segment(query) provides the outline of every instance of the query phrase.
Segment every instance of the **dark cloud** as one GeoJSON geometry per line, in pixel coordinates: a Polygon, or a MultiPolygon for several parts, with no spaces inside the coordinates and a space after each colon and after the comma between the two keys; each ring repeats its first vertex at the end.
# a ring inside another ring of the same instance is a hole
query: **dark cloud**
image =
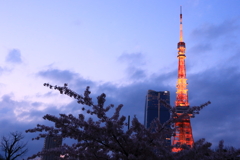
{"type": "MultiPolygon", "coordinates": [[[[48,70],[38,72],[36,75],[47,79],[52,81],[50,82],[59,83],[60,81],[60,85],[63,85],[65,83],[72,84],[70,83],[77,84],[78,84],[78,88],[81,88],[81,90],[83,86],[89,86],[89,85],[93,86],[95,84],[90,80],[88,80],[83,78],[78,74],[74,72],[67,70],[52,69],[48,69],[48,70]]],[[[54,83],[53,85],[55,85],[54,83]]],[[[50,94],[49,92],[48,94],[50,94]]]]}
{"type": "Polygon", "coordinates": [[[198,53],[198,55],[204,53],[208,51],[211,51],[212,49],[212,45],[208,43],[209,44],[204,43],[206,44],[200,43],[192,47],[189,51],[189,53],[198,53]]]}
{"type": "Polygon", "coordinates": [[[118,61],[122,63],[123,61],[123,63],[127,63],[129,65],[144,65],[145,63],[144,57],[142,53],[124,53],[118,57],[118,61]]]}
{"type": "MultiPolygon", "coordinates": [[[[1,128],[0,137],[4,135],[6,136],[11,132],[13,132],[18,131],[23,133],[25,137],[24,141],[28,142],[27,146],[29,150],[25,157],[30,156],[35,153],[39,152],[43,147],[44,141],[43,139],[36,141],[32,141],[32,138],[36,137],[38,133],[25,133],[25,130],[30,129],[36,127],[37,124],[42,124],[50,126],[53,126],[53,123],[48,121],[43,120],[42,117],[47,114],[51,114],[57,116],[61,113],[70,113],[71,108],[66,108],[66,106],[62,106],[60,109],[55,106],[51,104],[45,104],[41,102],[19,101],[17,101],[13,100],[11,95],[5,95],[1,97],[0,106],[0,122],[1,128]],[[45,107],[45,109],[39,109],[40,105],[45,107]],[[25,117],[27,117],[27,119],[23,120],[18,120],[25,117]]],[[[0,154],[2,153],[0,150],[0,154]]]]}
{"type": "Polygon", "coordinates": [[[54,92],[50,91],[44,94],[39,94],[39,93],[35,95],[38,97],[44,97],[44,98],[56,96],[58,94],[56,93],[52,93],[54,92]]]}
{"type": "Polygon", "coordinates": [[[132,80],[140,80],[146,78],[146,74],[144,69],[142,69],[142,66],[145,65],[146,61],[145,63],[144,57],[142,53],[130,53],[132,54],[127,53],[123,53],[122,55],[118,57],[118,60],[119,62],[127,64],[126,72],[129,79],[130,78],[132,80]]]}
{"type": "Polygon", "coordinates": [[[216,145],[219,140],[224,139],[227,145],[233,145],[236,147],[238,146],[237,142],[240,142],[239,133],[240,135],[240,127],[236,128],[236,124],[238,124],[240,119],[239,117],[240,109],[239,103],[240,91],[240,72],[239,67],[230,67],[228,68],[224,67],[215,68],[209,69],[203,72],[196,74],[189,75],[189,94],[190,104],[195,105],[205,102],[209,100],[213,103],[206,107],[193,121],[193,129],[196,139],[204,137],[208,140],[216,145]]]}
{"type": "Polygon", "coordinates": [[[239,65],[240,55],[240,47],[237,52],[235,53],[237,54],[235,54],[228,59],[227,60],[230,66],[234,66],[239,65]]]}
{"type": "Polygon", "coordinates": [[[67,70],[50,69],[47,70],[38,72],[37,75],[45,78],[54,80],[60,82],[65,83],[70,81],[74,79],[75,76],[76,78],[77,74],[67,70]]]}
{"type": "Polygon", "coordinates": [[[220,65],[221,68],[223,64],[224,66],[228,66],[233,65],[229,62],[233,60],[229,59],[234,57],[232,56],[235,55],[236,59],[237,59],[239,52],[239,46],[237,42],[239,41],[238,35],[240,34],[240,21],[237,19],[233,19],[231,20],[226,20],[219,24],[213,24],[211,23],[203,25],[200,26],[191,33],[192,40],[193,44],[187,52],[187,56],[188,54],[190,58],[191,56],[191,61],[187,61],[188,70],[193,69],[194,71],[194,66],[205,68],[205,67],[210,65],[210,66],[218,61],[221,61],[221,63],[215,65],[220,65]],[[203,53],[205,57],[200,57],[203,53]]]}
{"type": "MultiPolygon", "coordinates": [[[[29,107],[31,107],[31,102],[23,101],[16,101],[11,98],[11,95],[5,95],[1,97],[0,106],[0,122],[1,128],[0,137],[4,136],[8,136],[9,133],[17,131],[22,132],[25,137],[23,140],[28,143],[27,147],[29,148],[29,153],[25,156],[29,156],[34,153],[35,153],[41,149],[43,145],[43,141],[36,142],[31,140],[37,134],[25,134],[25,130],[32,127],[36,126],[36,122],[39,123],[43,123],[42,122],[38,120],[45,114],[32,114],[36,111],[34,110],[29,110],[29,107]],[[34,120],[30,122],[20,121],[17,119],[25,116],[27,116],[34,120]],[[20,113],[20,115],[17,115],[16,110],[21,108],[26,110],[27,111],[20,113]]],[[[32,103],[32,105],[38,105],[37,101],[36,103],[32,103]]]]}
{"type": "MultiPolygon", "coordinates": [[[[240,110],[239,102],[240,92],[240,68],[237,66],[228,67],[222,66],[217,68],[211,68],[201,72],[188,75],[189,100],[191,105],[199,105],[209,100],[213,103],[212,104],[203,109],[192,121],[193,132],[195,140],[203,137],[216,146],[219,140],[223,139],[227,145],[237,147],[240,140],[238,136],[240,133],[240,128],[236,127],[240,120],[239,116],[240,110]]],[[[133,83],[123,86],[117,86],[111,83],[105,83],[100,85],[93,81],[82,78],[79,74],[66,70],[63,71],[59,70],[54,69],[38,73],[41,77],[54,81],[59,80],[67,82],[72,81],[68,86],[78,93],[82,95],[86,86],[91,86],[92,96],[93,99],[96,103],[96,97],[102,93],[106,93],[106,105],[113,104],[116,106],[120,104],[124,105],[121,114],[126,116],[131,115],[131,120],[135,114],[143,124],[145,98],[147,91],[150,89],[158,91],[170,91],[171,95],[171,104],[174,105],[175,95],[176,89],[175,84],[169,85],[169,81],[176,81],[177,70],[161,75],[155,74],[142,81],[134,81],[133,83]]],[[[0,113],[7,113],[7,115],[14,115],[13,108],[26,106],[25,108],[31,107],[31,109],[21,112],[19,116],[26,117],[30,117],[32,121],[22,123],[21,121],[16,121],[16,117],[12,116],[5,117],[1,114],[1,123],[3,127],[2,129],[6,133],[9,131],[16,130],[23,131],[36,126],[36,124],[46,124],[52,126],[52,122],[45,122],[41,117],[46,114],[52,114],[57,116],[61,113],[71,113],[75,115],[82,113],[81,106],[74,100],[68,104],[58,108],[54,104],[50,105],[42,102],[29,102],[25,101],[19,102],[12,100],[10,95],[5,95],[0,102],[0,113]],[[46,106],[46,108],[41,110],[36,109],[41,106],[46,106]],[[6,125],[3,125],[4,121],[6,125]]],[[[41,149],[43,145],[43,140],[38,141],[29,142],[29,146],[35,149],[30,151],[29,155],[35,153],[41,149]],[[35,145],[39,147],[32,147],[35,145]]],[[[42,97],[47,96],[53,96],[56,94],[60,94],[57,91],[53,90],[46,93],[46,95],[38,95],[42,97]]],[[[27,134],[27,138],[30,139],[37,134],[27,134]]]]}
{"type": "MultiPolygon", "coordinates": [[[[203,109],[192,121],[193,133],[196,140],[200,138],[205,138],[216,146],[221,139],[225,140],[225,144],[237,147],[240,140],[235,136],[240,134],[240,129],[235,127],[239,120],[240,109],[239,104],[240,90],[239,92],[240,84],[240,76],[239,67],[219,67],[200,72],[202,73],[189,74],[188,78],[189,88],[189,100],[191,105],[199,105],[210,100],[212,104],[203,109]]],[[[135,114],[142,123],[143,121],[145,98],[148,89],[159,91],[169,90],[171,94],[171,102],[174,106],[175,94],[175,85],[168,86],[166,82],[176,79],[176,70],[167,74],[161,75],[152,75],[150,79],[139,82],[140,81],[124,86],[116,86],[110,83],[107,83],[97,86],[97,90],[94,91],[93,98],[99,95],[103,92],[106,93],[107,97],[106,105],[113,104],[117,105],[119,104],[123,104],[122,114],[126,116],[130,115],[131,119],[135,114]]],[[[75,102],[73,102],[67,107],[79,110],[79,105],[75,102]]]]}
{"type": "Polygon", "coordinates": [[[0,115],[1,119],[3,119],[9,115],[13,115],[14,113],[13,111],[14,101],[11,100],[9,95],[5,95],[1,97],[2,99],[2,101],[0,103],[1,107],[0,108],[0,115]]]}
{"type": "Polygon", "coordinates": [[[217,25],[211,24],[206,24],[202,25],[196,29],[191,33],[191,35],[195,40],[201,38],[209,40],[214,40],[219,38],[220,37],[224,36],[228,36],[236,31],[239,31],[240,27],[237,19],[233,19],[235,20],[226,20],[222,22],[223,23],[217,25]]]}
{"type": "Polygon", "coordinates": [[[34,102],[22,100],[23,101],[17,101],[12,99],[12,95],[4,95],[1,97],[0,106],[0,120],[9,120],[10,122],[19,121],[33,121],[41,119],[42,116],[47,113],[55,114],[59,114],[60,112],[65,110],[65,108],[57,109],[57,107],[51,104],[46,104],[42,102],[34,102]],[[22,119],[23,117],[23,120],[19,120],[22,119]]]}
{"type": "Polygon", "coordinates": [[[138,117],[141,122],[143,122],[144,111],[145,97],[147,93],[148,90],[150,89],[158,91],[163,91],[167,90],[173,93],[175,92],[174,87],[168,87],[170,86],[163,84],[167,81],[171,80],[172,78],[172,73],[168,73],[170,74],[160,75],[153,75],[151,79],[146,80],[142,81],[136,81],[133,83],[129,85],[119,87],[109,83],[106,83],[99,86],[97,92],[99,93],[103,92],[106,93],[107,97],[107,104],[111,104],[111,103],[116,105],[123,104],[124,106],[122,110],[122,114],[128,116],[126,115],[130,115],[132,118],[135,114],[138,117]]]}
{"type": "Polygon", "coordinates": [[[17,64],[22,63],[21,53],[20,50],[16,49],[12,49],[8,54],[6,58],[6,62],[15,63],[17,64]]]}
{"type": "Polygon", "coordinates": [[[129,66],[126,70],[128,74],[128,75],[131,79],[138,80],[139,80],[146,77],[146,75],[145,71],[139,68],[133,67],[134,66],[129,66]]]}

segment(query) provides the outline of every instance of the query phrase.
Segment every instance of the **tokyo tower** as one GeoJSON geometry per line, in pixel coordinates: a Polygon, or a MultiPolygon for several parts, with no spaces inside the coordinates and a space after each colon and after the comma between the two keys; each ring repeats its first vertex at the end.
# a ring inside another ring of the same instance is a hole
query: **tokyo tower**
{"type": "MultiPolygon", "coordinates": [[[[185,43],[183,40],[182,20],[182,9],[180,6],[180,41],[179,41],[177,46],[178,50],[178,57],[177,55],[178,61],[178,76],[176,88],[177,88],[176,95],[176,99],[175,103],[176,111],[178,116],[182,115],[189,107],[188,96],[187,82],[186,75],[185,59],[186,59],[185,51],[186,47],[185,43]]],[[[190,120],[190,116],[192,115],[189,115],[180,121],[175,123],[176,130],[176,134],[173,138],[172,145],[180,144],[178,145],[185,144],[189,146],[190,146],[191,148],[194,142],[193,138],[191,125],[190,120]]],[[[172,150],[173,152],[177,152],[181,150],[180,148],[173,148],[172,150]]]]}

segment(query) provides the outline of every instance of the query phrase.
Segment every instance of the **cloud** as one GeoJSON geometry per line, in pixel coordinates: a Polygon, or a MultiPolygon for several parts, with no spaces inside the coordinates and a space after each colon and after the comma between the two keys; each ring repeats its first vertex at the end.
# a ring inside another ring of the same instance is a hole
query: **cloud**
{"type": "MultiPolygon", "coordinates": [[[[4,95],[1,97],[0,104],[0,119],[1,131],[5,131],[4,132],[0,132],[0,137],[4,136],[3,135],[7,136],[10,132],[13,132],[18,131],[23,133],[25,137],[23,140],[28,143],[27,148],[28,146],[29,151],[26,156],[26,157],[38,152],[39,151],[43,148],[43,144],[44,140],[43,139],[38,141],[32,141],[32,138],[36,137],[38,133],[25,133],[25,130],[36,127],[37,124],[42,124],[50,126],[53,126],[53,123],[43,120],[42,117],[46,114],[51,114],[57,116],[61,113],[71,113],[71,108],[66,108],[63,104],[61,108],[59,108],[53,104],[49,104],[42,102],[34,102],[22,100],[23,101],[17,101],[13,99],[13,95],[4,95]]],[[[1,150],[0,154],[2,154],[1,150]]]]}
{"type": "MultiPolygon", "coordinates": [[[[240,129],[235,127],[239,121],[240,105],[239,107],[240,87],[240,76],[239,67],[235,66],[230,67],[222,66],[218,68],[211,68],[202,72],[189,74],[188,79],[189,87],[189,100],[191,105],[199,105],[210,100],[212,104],[203,109],[197,117],[192,120],[192,124],[195,140],[202,138],[205,138],[215,146],[216,146],[221,139],[225,140],[225,144],[237,147],[240,140],[236,135],[240,135],[240,129]]],[[[175,71],[166,74],[162,75],[153,75],[148,79],[140,82],[136,81],[136,82],[128,85],[119,87],[115,86],[110,83],[103,84],[98,87],[98,93],[103,92],[107,94],[107,104],[112,103],[116,105],[121,104],[125,104],[122,110],[122,114],[126,116],[129,115],[132,117],[136,115],[142,123],[143,121],[145,97],[148,89],[159,91],[169,90],[171,94],[171,104],[174,105],[175,95],[176,90],[175,85],[169,85],[167,82],[175,79],[175,71]]]]}
{"type": "Polygon", "coordinates": [[[0,65],[0,75],[7,74],[5,73],[10,73],[14,70],[12,69],[14,68],[5,66],[1,67],[0,65]]]}
{"type": "Polygon", "coordinates": [[[187,53],[191,59],[189,62],[187,59],[188,71],[190,65],[190,70],[196,72],[196,70],[200,71],[209,68],[209,66],[218,65],[222,66],[222,65],[226,66],[232,65],[228,60],[234,56],[235,54],[237,58],[237,51],[239,54],[239,46],[237,43],[240,39],[236,36],[239,35],[240,30],[240,26],[239,22],[240,22],[238,19],[233,19],[229,20],[226,20],[221,23],[217,24],[212,24],[212,23],[201,25],[196,29],[192,31],[191,36],[194,41],[193,45],[192,45],[187,53]],[[204,54],[204,57],[200,57],[203,56],[204,54]]]}
{"type": "Polygon", "coordinates": [[[22,63],[21,53],[20,50],[16,49],[12,49],[12,51],[11,49],[6,57],[5,61],[8,62],[18,64],[22,63]]]}
{"type": "Polygon", "coordinates": [[[238,48],[238,51],[230,57],[228,57],[230,58],[226,60],[228,61],[230,66],[234,66],[239,65],[240,53],[240,48],[238,48]]]}
{"type": "Polygon", "coordinates": [[[132,65],[136,66],[143,65],[146,63],[144,59],[144,57],[142,53],[125,53],[121,54],[118,58],[119,63],[120,62],[127,63],[128,65],[132,65]]]}
{"type": "Polygon", "coordinates": [[[126,70],[130,78],[136,80],[141,80],[141,79],[146,77],[146,75],[145,71],[139,68],[133,67],[134,66],[129,66],[126,70]]]}
{"type": "Polygon", "coordinates": [[[132,117],[135,115],[138,117],[141,122],[143,122],[144,112],[145,97],[147,93],[148,90],[150,89],[158,91],[163,91],[167,90],[171,92],[173,96],[175,92],[175,88],[165,84],[168,81],[172,78],[172,73],[167,73],[169,74],[159,75],[152,75],[150,79],[141,81],[135,81],[131,84],[119,87],[114,85],[110,83],[106,83],[99,86],[97,91],[95,91],[99,93],[104,92],[107,96],[107,104],[111,104],[111,103],[116,105],[121,104],[125,105],[124,106],[122,110],[122,114],[126,116],[129,115],[132,117]]]}
{"type": "MultiPolygon", "coordinates": [[[[26,154],[29,156],[31,154],[35,153],[40,150],[43,146],[43,141],[35,142],[37,141],[32,141],[30,140],[38,134],[25,134],[25,130],[34,127],[38,123],[44,123],[41,117],[50,110],[46,110],[46,112],[37,110],[40,104],[40,102],[34,102],[34,103],[27,101],[16,101],[12,99],[13,95],[4,95],[1,97],[0,106],[0,119],[1,131],[5,131],[4,132],[0,132],[0,137],[4,136],[3,135],[7,136],[10,132],[14,132],[17,131],[22,132],[25,137],[22,141],[28,142],[27,146],[29,150],[30,151],[26,154]],[[32,108],[34,107],[35,109],[32,108]]],[[[55,115],[56,113],[51,112],[55,115]]]]}
{"type": "Polygon", "coordinates": [[[57,107],[52,105],[41,103],[43,102],[33,102],[24,100],[18,101],[17,101],[13,99],[14,95],[4,95],[1,97],[0,106],[0,120],[8,120],[14,123],[15,121],[19,122],[26,123],[38,120],[47,112],[52,111],[48,109],[50,108],[57,108],[57,107]]]}
{"type": "MultiPolygon", "coordinates": [[[[240,105],[239,107],[240,87],[240,71],[238,66],[232,66],[228,67],[224,66],[220,66],[217,68],[211,68],[198,73],[193,73],[188,75],[189,100],[191,105],[199,105],[209,100],[213,103],[204,109],[191,121],[195,140],[203,137],[216,146],[219,140],[225,140],[225,144],[237,147],[240,140],[236,135],[240,135],[240,129],[235,126],[239,121],[240,105]]],[[[122,86],[117,86],[109,82],[101,84],[84,78],[80,75],[71,71],[67,70],[50,69],[48,70],[38,72],[37,75],[43,78],[54,82],[59,81],[68,83],[70,80],[69,87],[78,93],[82,94],[86,86],[90,86],[92,91],[91,96],[95,102],[97,96],[104,92],[107,96],[105,105],[113,104],[116,106],[120,104],[124,105],[121,114],[126,116],[130,115],[132,119],[135,114],[139,120],[143,124],[145,98],[147,91],[150,89],[158,91],[170,90],[171,98],[171,103],[173,106],[176,94],[175,83],[171,83],[176,81],[176,70],[165,74],[155,74],[141,81],[135,80],[133,83],[122,86]]],[[[46,114],[52,114],[56,116],[60,113],[73,113],[74,115],[82,113],[81,106],[74,100],[64,104],[60,107],[58,107],[54,104],[50,103],[50,104],[38,101],[33,102],[27,101],[14,101],[11,97],[11,95],[5,95],[0,102],[0,113],[4,113],[9,116],[1,115],[1,123],[6,122],[2,129],[6,131],[5,133],[9,131],[16,130],[23,131],[36,126],[36,124],[46,124],[52,126],[53,124],[42,120],[42,116],[46,114]],[[17,117],[23,117],[20,122],[17,117]]],[[[35,153],[41,149],[43,145],[43,140],[30,142],[29,146],[38,146],[28,154],[35,153]]],[[[38,96],[42,98],[49,96],[54,99],[54,97],[60,94],[54,90],[38,96]]],[[[37,134],[26,134],[29,139],[35,136],[37,134]]],[[[63,97],[66,95],[59,95],[63,97]]]]}
{"type": "MultiPolygon", "coordinates": [[[[91,81],[92,80],[85,79],[78,74],[69,70],[50,69],[49,69],[44,71],[39,71],[36,75],[48,80],[49,83],[53,83],[51,84],[53,85],[57,85],[57,83],[61,83],[59,84],[62,85],[65,83],[69,84],[70,86],[73,85],[77,87],[75,87],[76,91],[81,91],[81,92],[88,86],[94,86],[96,85],[95,82],[91,81]],[[50,82],[49,81],[50,79],[50,82]]],[[[49,93],[47,94],[51,94],[53,93],[49,93]]]]}
{"type": "Polygon", "coordinates": [[[144,57],[142,53],[130,53],[132,54],[127,53],[123,53],[122,55],[118,57],[118,60],[119,62],[127,64],[127,69],[126,67],[125,71],[127,74],[128,78],[130,78],[130,80],[141,80],[145,78],[146,78],[146,73],[144,69],[142,69],[142,66],[146,64],[144,57]]]}
{"type": "Polygon", "coordinates": [[[77,74],[72,72],[68,70],[63,70],[53,69],[49,69],[47,70],[38,72],[37,75],[45,78],[53,80],[64,83],[71,81],[76,77],[77,77],[77,74]]]}
{"type": "Polygon", "coordinates": [[[211,24],[206,24],[202,25],[196,29],[192,31],[191,36],[196,40],[197,38],[201,38],[209,40],[214,40],[219,38],[220,37],[224,36],[228,36],[236,31],[238,31],[240,28],[240,26],[238,24],[238,20],[234,19],[232,20],[226,20],[222,22],[223,23],[217,25],[211,24]]]}
{"type": "Polygon", "coordinates": [[[240,84],[240,68],[236,66],[227,67],[223,65],[222,67],[209,69],[200,73],[194,74],[189,75],[189,94],[190,104],[195,105],[205,102],[209,100],[213,103],[206,107],[193,121],[193,130],[196,137],[197,138],[205,137],[208,141],[212,142],[216,145],[221,139],[225,140],[226,145],[232,145],[236,147],[239,145],[235,142],[240,142],[240,138],[236,135],[240,135],[240,129],[235,127],[237,123],[238,125],[240,118],[239,119],[240,108],[239,104],[240,90],[239,92],[240,84]]]}
{"type": "Polygon", "coordinates": [[[192,47],[189,51],[189,53],[198,53],[199,56],[201,54],[212,50],[212,45],[209,43],[204,43],[206,44],[200,43],[192,47]]]}

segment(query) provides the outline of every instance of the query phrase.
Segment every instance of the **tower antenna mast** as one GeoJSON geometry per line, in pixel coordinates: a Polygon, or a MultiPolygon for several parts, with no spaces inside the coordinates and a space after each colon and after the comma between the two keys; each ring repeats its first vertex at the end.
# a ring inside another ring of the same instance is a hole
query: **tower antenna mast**
{"type": "Polygon", "coordinates": [[[180,42],[183,42],[183,35],[182,22],[182,6],[180,6],[180,42]]]}

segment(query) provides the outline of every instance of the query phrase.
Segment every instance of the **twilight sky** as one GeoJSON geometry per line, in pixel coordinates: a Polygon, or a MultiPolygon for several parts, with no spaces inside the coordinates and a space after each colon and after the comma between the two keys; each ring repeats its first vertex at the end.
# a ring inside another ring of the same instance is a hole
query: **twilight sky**
{"type": "MultiPolygon", "coordinates": [[[[103,92],[107,94],[107,104],[124,104],[121,114],[136,116],[143,122],[145,96],[148,89],[159,91],[169,90],[171,94],[171,104],[174,105],[177,76],[177,44],[179,40],[179,7],[183,5],[183,32],[186,45],[186,63],[190,105],[197,106],[210,100],[212,104],[203,109],[192,121],[193,136],[195,141],[204,137],[215,146],[222,138],[228,146],[239,147],[240,141],[240,102],[240,1],[236,0],[200,0],[164,1],[116,0],[118,1],[105,0],[101,1],[93,0],[86,1],[78,0],[65,1],[61,0],[22,1],[6,1],[0,0],[0,123],[1,127],[0,136],[5,135],[13,131],[24,131],[39,124],[52,124],[41,119],[46,114],[72,113],[76,115],[81,112],[79,106],[74,100],[42,86],[46,82],[55,85],[61,85],[68,83],[69,87],[82,94],[86,86],[90,85],[93,98],[103,92]]],[[[30,141],[35,135],[30,133],[24,134],[30,150],[26,156],[38,152],[43,146],[43,140],[37,141],[30,141]]]]}

